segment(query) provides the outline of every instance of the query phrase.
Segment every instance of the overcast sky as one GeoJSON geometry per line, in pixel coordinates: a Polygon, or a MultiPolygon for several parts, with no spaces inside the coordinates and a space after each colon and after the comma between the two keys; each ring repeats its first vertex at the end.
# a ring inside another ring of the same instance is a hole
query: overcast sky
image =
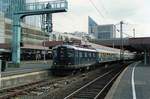
{"type": "Polygon", "coordinates": [[[128,34],[132,35],[131,31],[135,26],[136,30],[136,36],[150,36],[150,10],[149,12],[150,6],[150,0],[91,0],[96,6],[100,12],[99,14],[91,3],[90,0],[68,0],[69,4],[69,7],[68,12],[62,13],[53,14],[53,20],[54,30],[56,31],[67,32],[80,31],[87,32],[88,28],[88,23],[87,25],[88,20],[87,20],[89,15],[90,16],[99,24],[115,24],[119,23],[120,20],[123,20],[124,22],[129,24],[128,26],[124,26],[124,27],[128,27],[128,29],[124,29],[126,32],[126,30],[130,30],[130,34],[129,32],[128,34]],[[100,14],[101,12],[101,16],[100,14]]]}
{"type": "Polygon", "coordinates": [[[150,11],[149,13],[150,5],[150,0],[92,0],[93,2],[102,14],[102,15],[99,14],[91,3],[90,0],[68,0],[69,4],[69,9],[67,13],[54,14],[53,16],[54,22],[54,29],[60,31],[83,31],[87,32],[87,17],[90,16],[99,24],[104,24],[111,23],[115,24],[119,23],[120,20],[122,20],[129,24],[128,26],[131,33],[132,28],[136,27],[137,36],[150,36],[150,11]]]}

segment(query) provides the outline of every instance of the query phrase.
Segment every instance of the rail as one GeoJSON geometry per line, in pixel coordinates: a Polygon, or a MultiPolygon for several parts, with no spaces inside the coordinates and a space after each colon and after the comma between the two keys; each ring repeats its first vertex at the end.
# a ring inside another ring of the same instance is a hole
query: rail
{"type": "Polygon", "coordinates": [[[102,93],[107,89],[105,88],[109,88],[107,87],[112,84],[112,83],[115,79],[121,72],[122,71],[120,71],[116,73],[116,71],[112,70],[98,77],[92,81],[80,88],[64,98],[65,99],[83,99],[81,98],[86,99],[99,99],[100,95],[102,95],[102,93]],[[105,77],[105,81],[104,79],[105,77]]]}

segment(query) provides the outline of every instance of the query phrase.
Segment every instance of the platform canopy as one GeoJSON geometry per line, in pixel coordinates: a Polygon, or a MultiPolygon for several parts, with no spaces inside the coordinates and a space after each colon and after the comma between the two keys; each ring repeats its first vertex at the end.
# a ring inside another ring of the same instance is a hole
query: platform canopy
{"type": "MultiPolygon", "coordinates": [[[[123,48],[126,50],[142,52],[145,50],[149,50],[150,48],[150,37],[140,37],[136,38],[124,38],[123,41],[123,48]]],[[[111,47],[120,48],[121,46],[121,39],[118,38],[114,39],[116,38],[112,39],[100,40],[91,40],[92,43],[94,43],[102,45],[111,47]]]]}
{"type": "Polygon", "coordinates": [[[130,38],[129,40],[129,44],[130,46],[135,48],[136,49],[141,51],[146,50],[150,50],[150,37],[140,37],[138,38],[130,38]]]}

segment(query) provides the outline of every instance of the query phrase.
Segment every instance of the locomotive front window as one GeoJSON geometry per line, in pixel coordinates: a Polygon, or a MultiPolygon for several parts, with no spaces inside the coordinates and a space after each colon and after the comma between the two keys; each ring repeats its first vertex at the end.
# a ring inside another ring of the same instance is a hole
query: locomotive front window
{"type": "Polygon", "coordinates": [[[66,48],[65,47],[61,47],[59,48],[58,49],[58,54],[60,55],[58,55],[61,59],[66,57],[66,48]]]}
{"type": "Polygon", "coordinates": [[[60,57],[63,57],[61,58],[65,57],[64,52],[64,50],[61,50],[60,53],[60,57]]]}
{"type": "Polygon", "coordinates": [[[57,57],[57,51],[55,50],[53,50],[53,57],[57,57]]]}

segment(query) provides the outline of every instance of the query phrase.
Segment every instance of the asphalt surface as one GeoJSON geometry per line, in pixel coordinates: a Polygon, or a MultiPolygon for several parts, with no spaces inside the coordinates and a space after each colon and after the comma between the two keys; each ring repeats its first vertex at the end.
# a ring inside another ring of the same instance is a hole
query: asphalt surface
{"type": "Polygon", "coordinates": [[[150,65],[144,65],[143,63],[139,63],[139,64],[136,65],[136,64],[129,65],[127,69],[121,74],[113,85],[112,87],[105,98],[106,99],[150,99],[150,65]]]}

